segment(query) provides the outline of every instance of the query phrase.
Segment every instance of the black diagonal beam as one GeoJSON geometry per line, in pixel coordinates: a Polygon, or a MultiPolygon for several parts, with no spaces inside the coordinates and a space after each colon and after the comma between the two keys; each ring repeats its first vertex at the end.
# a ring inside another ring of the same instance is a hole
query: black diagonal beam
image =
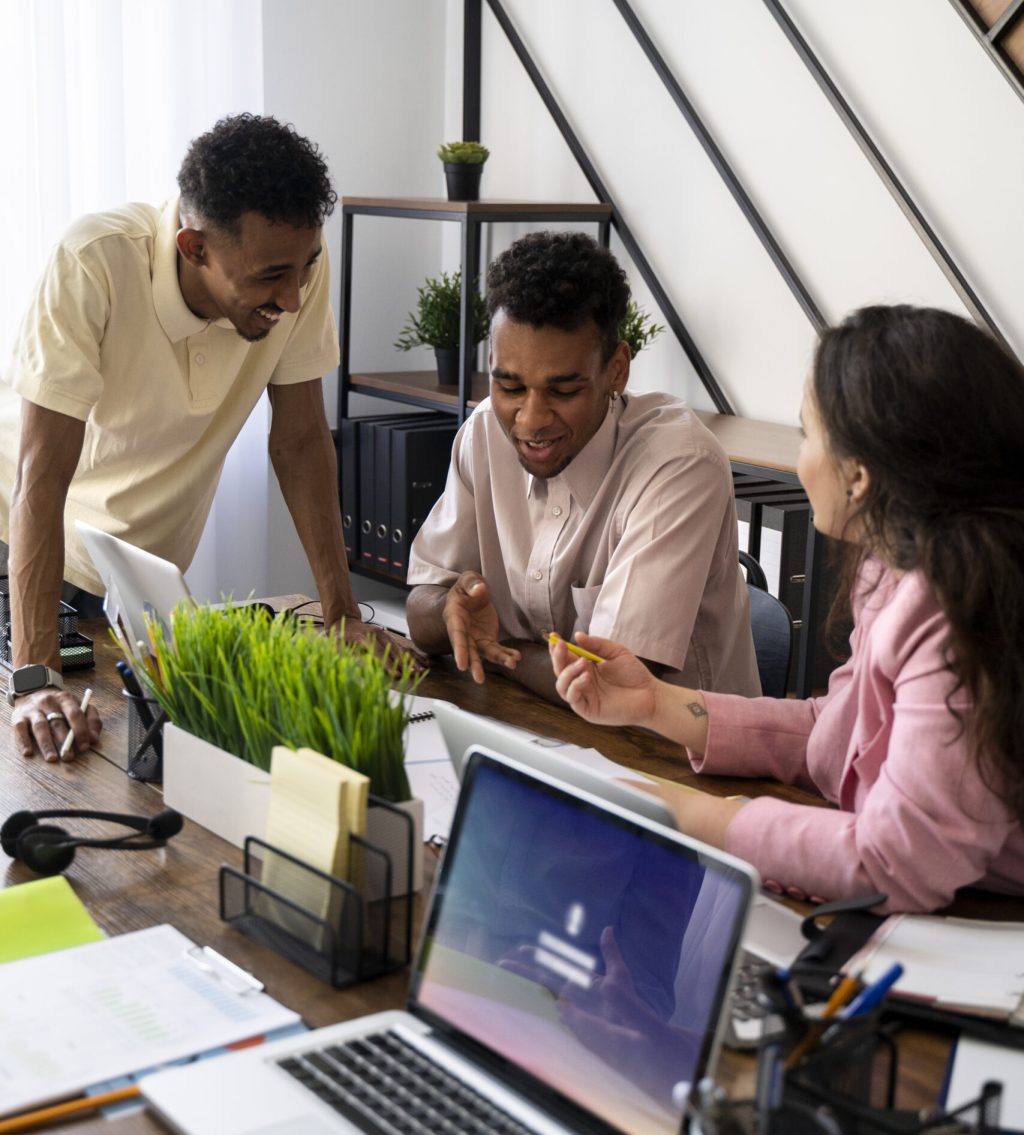
{"type": "Polygon", "coordinates": [[[994,319],[989,313],[906,189],[900,181],[791,19],[779,0],[763,0],[767,8],[870,163],[886,188],[897,203],[942,272],[976,321],[984,325],[1007,350],[1013,352],[994,319]]]}
{"type": "Polygon", "coordinates": [[[674,307],[607,189],[499,1],[488,0],[489,6],[596,196],[611,206],[612,222],[622,243],[677,338],[719,412],[729,414],[735,413],[728,400],[674,307]]]}
{"type": "Polygon", "coordinates": [[[463,51],[463,94],[462,105],[463,117],[462,140],[480,141],[481,99],[482,11],[481,0],[464,0],[463,51]]]}
{"type": "Polygon", "coordinates": [[[631,7],[627,0],[613,0],[644,53],[674,101],[749,224],[802,309],[816,330],[820,332],[826,327],[827,321],[785,254],[702,120],[631,7]]]}
{"type": "Polygon", "coordinates": [[[1024,0],[1012,0],[1003,13],[988,30],[987,37],[992,43],[997,43],[1004,35],[1010,31],[1024,10],[1024,0]]]}
{"type": "Polygon", "coordinates": [[[950,0],[951,5],[964,22],[979,44],[997,66],[1018,97],[1024,102],[1024,77],[1019,66],[1005,51],[1000,41],[1024,12],[1024,0],[1014,0],[991,28],[987,27],[970,0],[950,0]]]}

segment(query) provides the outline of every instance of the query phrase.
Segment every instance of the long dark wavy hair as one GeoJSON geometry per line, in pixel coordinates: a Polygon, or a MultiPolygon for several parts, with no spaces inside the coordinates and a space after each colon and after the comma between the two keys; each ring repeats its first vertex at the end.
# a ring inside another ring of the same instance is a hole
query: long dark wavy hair
{"type": "MultiPolygon", "coordinates": [[[[823,334],[816,351],[812,382],[818,411],[834,459],[854,458],[869,474],[867,495],[853,517],[863,534],[850,562],[855,569],[863,555],[872,552],[896,569],[921,571],[933,588],[950,625],[946,656],[953,676],[946,704],[961,687],[969,695],[973,708],[958,717],[985,781],[1024,822],[1024,366],[994,339],[967,320],[946,311],[901,305],[865,307],[823,334]]],[[[848,604],[853,576],[847,565],[845,595],[848,604]]]]}

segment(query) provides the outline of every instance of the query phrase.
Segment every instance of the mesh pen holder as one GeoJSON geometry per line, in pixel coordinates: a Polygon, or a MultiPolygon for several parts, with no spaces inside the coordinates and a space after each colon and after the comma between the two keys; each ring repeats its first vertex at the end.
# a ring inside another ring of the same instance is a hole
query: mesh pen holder
{"type": "MultiPolygon", "coordinates": [[[[778,1103],[778,1126],[772,1129],[796,1135],[818,1135],[826,1129],[822,1125],[821,1115],[826,1112],[834,1122],[836,1131],[846,1135],[874,1135],[881,1132],[907,1130],[905,1123],[891,1127],[885,1117],[892,1114],[898,1061],[897,1049],[891,1036],[881,1025],[881,1009],[848,1020],[829,1023],[816,1044],[783,1076],[781,1097],[778,1103]]],[[[806,1027],[818,1028],[815,1022],[805,1023],[801,1013],[798,1037],[803,1037],[806,1027]]],[[[770,1060],[772,1055],[764,1051],[761,1059],[770,1060]]],[[[783,1044],[782,1053],[791,1047],[783,1044]]]]}
{"type": "Polygon", "coordinates": [[[128,776],[139,781],[162,782],[163,725],[167,718],[163,710],[154,699],[121,691],[128,703],[128,755],[127,770],[128,776]]]}
{"type": "Polygon", "coordinates": [[[699,1130],[704,1135],[921,1135],[930,1131],[968,1135],[996,1135],[1002,1085],[986,1084],[980,1096],[954,1113],[929,1115],[894,1108],[899,1053],[891,1031],[895,1026],[883,1023],[885,1003],[862,1015],[828,1021],[806,1015],[781,986],[765,995],[786,1023],[782,1040],[762,1046],[758,1060],[756,1099],[729,1101],[710,1084],[699,1085],[689,1100],[682,1130],[699,1130]]]}

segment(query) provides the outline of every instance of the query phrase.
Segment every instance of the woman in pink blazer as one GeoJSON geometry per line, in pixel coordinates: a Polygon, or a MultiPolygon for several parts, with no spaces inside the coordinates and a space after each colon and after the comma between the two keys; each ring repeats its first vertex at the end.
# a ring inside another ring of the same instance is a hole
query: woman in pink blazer
{"type": "Polygon", "coordinates": [[[582,634],[579,643],[607,660],[599,664],[572,657],[562,643],[551,647],[559,692],[579,715],[602,724],[644,724],[681,743],[697,772],[753,777],[769,776],[816,791],[837,808],[798,805],[774,799],[726,800],[664,788],[682,830],[754,863],[767,883],[800,898],[833,899],[884,892],[888,911],[932,911],[949,903],[958,888],[972,884],[1012,894],[1024,894],[1024,430],[1024,367],[974,324],[944,311],[901,306],[864,308],[821,336],[800,411],[804,435],[798,466],[820,532],[845,542],[849,562],[840,598],[854,618],[850,659],[832,675],[826,696],[807,700],[752,699],[683,689],[660,682],[622,646],[582,634]]]}

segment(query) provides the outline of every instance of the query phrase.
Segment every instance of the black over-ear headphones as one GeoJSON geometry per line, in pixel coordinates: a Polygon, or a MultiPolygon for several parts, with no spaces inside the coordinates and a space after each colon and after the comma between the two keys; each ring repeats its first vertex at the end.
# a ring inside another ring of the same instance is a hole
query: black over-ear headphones
{"type": "Polygon", "coordinates": [[[89,847],[131,850],[139,850],[163,847],[169,839],[182,830],[183,820],[182,815],[170,808],[150,817],[74,810],[63,810],[44,812],[20,811],[11,815],[0,828],[0,845],[6,854],[25,863],[27,867],[41,875],[56,875],[71,865],[77,847],[89,847]],[[74,838],[57,825],[40,823],[41,818],[72,818],[92,819],[120,824],[135,830],[130,834],[104,839],[74,838]]]}

